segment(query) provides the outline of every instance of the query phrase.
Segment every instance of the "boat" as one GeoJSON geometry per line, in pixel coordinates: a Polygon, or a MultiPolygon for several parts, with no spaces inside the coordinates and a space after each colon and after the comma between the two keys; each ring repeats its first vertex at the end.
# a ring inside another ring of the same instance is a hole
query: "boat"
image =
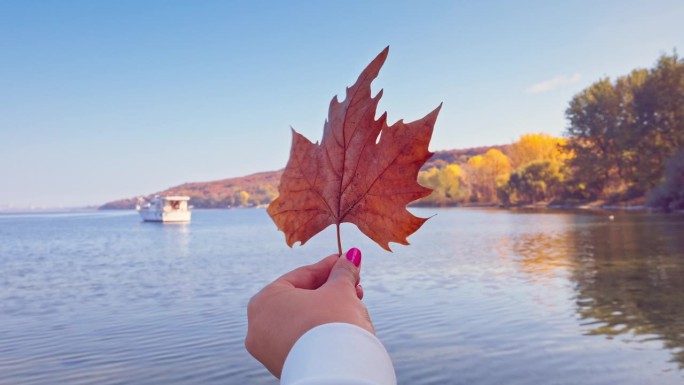
{"type": "Polygon", "coordinates": [[[139,198],[136,208],[144,221],[150,222],[177,223],[190,222],[191,216],[190,206],[188,204],[189,196],[156,196],[147,203],[144,198],[139,198]]]}

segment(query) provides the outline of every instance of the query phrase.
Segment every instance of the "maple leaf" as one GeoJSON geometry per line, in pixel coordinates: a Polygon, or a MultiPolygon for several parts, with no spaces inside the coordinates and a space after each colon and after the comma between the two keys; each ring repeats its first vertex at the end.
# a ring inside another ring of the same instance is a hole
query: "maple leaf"
{"type": "Polygon", "coordinates": [[[370,84],[377,76],[390,50],[388,46],[365,68],[354,85],[346,90],[346,99],[340,103],[335,96],[331,101],[321,143],[313,143],[292,129],[293,136],[290,157],[280,181],[278,198],[269,205],[268,212],[279,229],[285,233],[287,244],[291,247],[297,240],[302,244],[330,225],[335,224],[337,228],[338,250],[341,256],[340,224],[344,222],[354,223],[365,235],[390,252],[389,241],[408,245],[407,237],[416,231],[427,219],[414,216],[406,208],[407,204],[430,194],[432,190],[417,184],[417,175],[423,164],[433,155],[428,149],[434,125],[442,104],[422,119],[407,124],[401,120],[388,127],[385,113],[375,121],[377,105],[382,95],[382,90],[372,98],[370,84]]]}

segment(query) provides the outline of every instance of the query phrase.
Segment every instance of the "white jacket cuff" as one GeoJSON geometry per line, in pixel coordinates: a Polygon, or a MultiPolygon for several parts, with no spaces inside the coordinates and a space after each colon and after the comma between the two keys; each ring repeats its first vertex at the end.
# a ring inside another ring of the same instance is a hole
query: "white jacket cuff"
{"type": "Polygon", "coordinates": [[[341,384],[354,385],[358,384],[371,385],[396,385],[396,377],[390,357],[381,342],[371,333],[355,325],[344,323],[330,323],[313,328],[299,338],[287,356],[281,375],[281,385],[332,385],[341,384]]]}

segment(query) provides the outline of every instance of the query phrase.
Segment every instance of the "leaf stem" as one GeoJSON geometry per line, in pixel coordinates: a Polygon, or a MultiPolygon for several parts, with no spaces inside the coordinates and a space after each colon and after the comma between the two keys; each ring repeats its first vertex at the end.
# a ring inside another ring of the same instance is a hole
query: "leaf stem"
{"type": "Polygon", "coordinates": [[[338,257],[341,257],[342,255],[341,237],[340,234],[340,224],[338,223],[336,223],[337,236],[338,252],[338,257]]]}

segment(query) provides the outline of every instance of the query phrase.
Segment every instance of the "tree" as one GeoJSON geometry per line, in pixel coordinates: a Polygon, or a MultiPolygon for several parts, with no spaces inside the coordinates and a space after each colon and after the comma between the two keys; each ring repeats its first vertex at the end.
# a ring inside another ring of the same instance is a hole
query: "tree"
{"type": "Polygon", "coordinates": [[[647,191],[661,181],[666,160],[673,156],[679,149],[684,148],[684,61],[675,53],[671,56],[663,55],[645,77],[642,85],[634,97],[634,106],[636,117],[636,122],[633,134],[633,139],[630,143],[638,157],[634,165],[635,180],[641,191],[647,191]]]}
{"type": "Polygon", "coordinates": [[[565,147],[575,154],[570,164],[575,168],[575,175],[587,185],[595,197],[602,195],[606,189],[617,191],[621,189],[621,180],[622,170],[620,166],[621,150],[616,139],[619,132],[625,130],[624,121],[620,119],[621,103],[624,96],[620,95],[609,79],[605,78],[593,84],[572,99],[570,106],[566,111],[566,115],[570,123],[566,133],[572,138],[565,147]]]}
{"type": "Polygon", "coordinates": [[[465,182],[465,176],[463,171],[457,164],[451,164],[441,168],[433,167],[425,171],[420,172],[418,178],[419,183],[424,186],[433,189],[432,194],[420,201],[426,204],[441,206],[450,206],[459,204],[465,202],[468,198],[468,191],[465,182]]]}
{"type": "Polygon", "coordinates": [[[250,196],[250,195],[247,191],[241,190],[239,191],[235,191],[234,193],[234,197],[233,201],[235,205],[235,206],[242,207],[247,206],[249,202],[250,196]]]}
{"type": "Polygon", "coordinates": [[[486,203],[493,203],[497,201],[497,187],[505,183],[511,170],[511,163],[509,158],[499,150],[495,149],[490,149],[484,156],[480,155],[474,156],[469,159],[467,163],[467,169],[468,179],[471,189],[471,200],[475,202],[486,203]]]}
{"type": "Polygon", "coordinates": [[[633,71],[628,75],[620,77],[613,82],[606,78],[596,82],[573,98],[565,114],[570,124],[565,133],[569,138],[566,146],[575,156],[570,162],[577,183],[584,185],[592,197],[617,198],[621,199],[641,196],[662,180],[665,161],[684,145],[684,62],[675,53],[671,56],[662,56],[651,70],[642,69],[633,71]]]}
{"type": "Polygon", "coordinates": [[[529,163],[513,172],[510,177],[507,183],[499,188],[499,194],[500,198],[505,204],[528,203],[533,203],[550,200],[556,197],[559,193],[562,186],[563,176],[561,163],[547,160],[541,160],[529,163]]]}
{"type": "Polygon", "coordinates": [[[557,162],[566,161],[569,157],[569,152],[565,150],[566,139],[557,137],[544,133],[522,134],[518,141],[514,142],[508,151],[512,167],[517,168],[533,161],[546,160],[557,162]]]}

